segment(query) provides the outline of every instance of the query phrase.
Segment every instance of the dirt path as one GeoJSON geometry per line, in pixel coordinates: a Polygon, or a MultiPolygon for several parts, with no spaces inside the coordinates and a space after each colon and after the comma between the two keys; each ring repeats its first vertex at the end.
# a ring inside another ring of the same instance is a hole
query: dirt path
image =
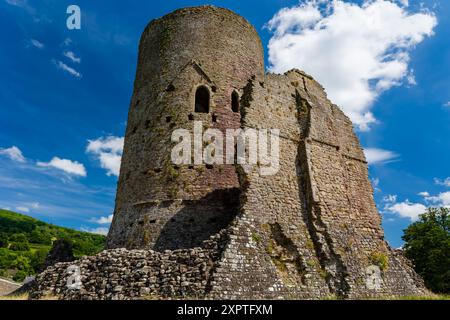
{"type": "Polygon", "coordinates": [[[4,279],[0,278],[0,296],[5,295],[15,290],[21,286],[21,284],[17,283],[4,279]]]}

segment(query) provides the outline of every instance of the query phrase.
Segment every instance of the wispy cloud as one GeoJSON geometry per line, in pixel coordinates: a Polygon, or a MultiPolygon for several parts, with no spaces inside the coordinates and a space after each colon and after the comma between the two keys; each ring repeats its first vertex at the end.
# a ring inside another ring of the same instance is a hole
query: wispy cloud
{"type": "Polygon", "coordinates": [[[33,202],[35,203],[31,203],[31,207],[34,209],[39,209],[40,205],[40,203],[38,202],[33,202]]]}
{"type": "Polygon", "coordinates": [[[44,48],[44,44],[41,42],[35,39],[31,39],[30,42],[33,46],[39,49],[43,49],[44,48]]]}
{"type": "Polygon", "coordinates": [[[314,76],[326,89],[331,99],[343,108],[343,110],[362,131],[366,131],[376,120],[371,110],[376,99],[382,92],[405,82],[410,85],[416,83],[412,70],[409,69],[410,53],[416,45],[433,34],[433,29],[438,24],[434,14],[425,10],[419,13],[408,12],[407,2],[403,1],[403,5],[386,0],[363,1],[361,5],[340,0],[328,1],[306,0],[296,6],[280,10],[266,25],[273,34],[268,46],[270,69],[275,72],[281,73],[293,68],[299,68],[314,76]]]}
{"type": "Polygon", "coordinates": [[[6,3],[10,5],[22,8],[27,8],[28,6],[28,2],[25,0],[5,0],[6,3]]]}
{"type": "Polygon", "coordinates": [[[12,6],[14,6],[23,9],[29,13],[29,14],[33,14],[35,13],[35,9],[31,6],[29,4],[27,0],[5,0],[6,3],[12,6]]]}
{"type": "Polygon", "coordinates": [[[379,188],[380,182],[379,178],[373,178],[371,179],[372,185],[373,187],[375,192],[381,192],[381,189],[379,188]]]}
{"type": "Polygon", "coordinates": [[[71,67],[70,67],[61,61],[57,60],[53,60],[53,61],[57,68],[64,71],[77,78],[81,78],[82,76],[82,74],[78,72],[78,71],[71,67]]]}
{"type": "Polygon", "coordinates": [[[123,137],[110,136],[108,137],[101,137],[97,139],[93,140],[88,140],[88,145],[86,149],[86,152],[94,155],[100,162],[101,167],[107,170],[107,175],[113,175],[117,176],[119,175],[124,139],[123,137]]]}
{"type": "Polygon", "coordinates": [[[67,46],[71,45],[73,41],[72,40],[71,38],[65,38],[62,44],[62,45],[67,46]]]}
{"type": "Polygon", "coordinates": [[[30,211],[31,210],[27,207],[21,206],[19,206],[15,208],[18,212],[25,213],[29,213],[30,211]]]}
{"type": "Polygon", "coordinates": [[[390,195],[392,194],[388,195],[384,197],[383,198],[383,202],[390,203],[395,203],[397,200],[397,195],[390,195]]]}
{"type": "Polygon", "coordinates": [[[24,203],[15,207],[15,210],[19,212],[28,214],[32,210],[36,210],[40,208],[40,204],[37,202],[33,202],[31,203],[24,203]]]}
{"type": "Polygon", "coordinates": [[[22,153],[20,149],[15,146],[12,146],[12,147],[4,149],[0,148],[0,155],[6,156],[12,160],[15,161],[22,163],[24,163],[27,161],[26,160],[22,153]]]}
{"type": "Polygon", "coordinates": [[[86,232],[103,235],[107,235],[109,228],[105,227],[89,228],[91,227],[81,227],[80,230],[86,232]]]}
{"type": "Polygon", "coordinates": [[[97,218],[93,218],[92,217],[91,222],[99,224],[110,224],[112,222],[113,216],[112,214],[108,216],[104,216],[97,218]]]}
{"type": "Polygon", "coordinates": [[[81,63],[81,58],[76,56],[76,54],[74,52],[70,51],[66,51],[62,54],[66,57],[69,58],[72,62],[77,63],[81,63]]]}
{"type": "Polygon", "coordinates": [[[392,161],[397,158],[398,158],[398,154],[392,151],[376,148],[364,148],[364,153],[369,164],[370,165],[372,165],[384,163],[391,161],[392,161]]]}
{"type": "Polygon", "coordinates": [[[48,162],[37,162],[37,165],[41,167],[51,167],[65,172],[72,175],[83,176],[83,177],[87,176],[87,173],[85,168],[83,164],[79,163],[79,162],[66,159],[62,159],[58,157],[54,157],[48,162]]]}
{"type": "Polygon", "coordinates": [[[434,178],[434,181],[437,186],[438,185],[449,187],[450,187],[450,177],[448,177],[444,179],[434,178]]]}

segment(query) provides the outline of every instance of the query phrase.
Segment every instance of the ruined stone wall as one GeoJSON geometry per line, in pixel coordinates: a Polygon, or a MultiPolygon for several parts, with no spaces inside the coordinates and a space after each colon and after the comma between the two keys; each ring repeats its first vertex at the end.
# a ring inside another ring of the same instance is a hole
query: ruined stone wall
{"type": "Polygon", "coordinates": [[[425,292],[423,284],[403,259],[399,260],[386,243],[381,225],[381,219],[373,199],[373,190],[368,177],[367,163],[350,121],[337,106],[333,105],[327,98],[323,88],[311,78],[303,76],[304,88],[302,95],[310,109],[308,131],[304,144],[304,165],[307,176],[303,184],[308,185],[308,205],[312,223],[312,229],[317,235],[317,246],[322,248],[327,266],[326,271],[334,280],[337,292],[344,297],[367,297],[389,295],[417,295],[425,292]],[[369,267],[375,265],[381,270],[379,283],[373,287],[367,285],[369,267]]]}
{"type": "Polygon", "coordinates": [[[48,296],[69,300],[124,300],[146,298],[150,299],[173,298],[203,298],[209,289],[211,273],[215,263],[218,259],[226,238],[226,233],[221,232],[204,241],[200,247],[190,249],[168,250],[161,252],[150,250],[138,250],[116,249],[106,250],[94,256],[84,257],[74,262],[58,263],[48,268],[42,273],[38,275],[34,284],[30,285],[31,289],[30,299],[38,299],[48,296]]]}
{"type": "MultiPolygon", "coordinates": [[[[264,74],[262,45],[256,32],[247,21],[226,9],[205,6],[178,10],[149,24],[141,37],[138,66],[128,121],[114,216],[107,242],[107,248],[148,248],[159,251],[141,258],[160,261],[167,248],[183,255],[191,248],[201,246],[204,240],[225,231],[228,236],[224,249],[215,253],[217,258],[209,268],[208,286],[203,286],[205,279],[196,277],[193,282],[207,297],[214,298],[355,298],[391,295],[416,295],[426,293],[422,282],[402,255],[391,250],[385,241],[368,176],[367,163],[350,121],[339,108],[328,100],[322,87],[309,76],[295,69],[283,75],[264,74]],[[257,165],[247,172],[243,166],[225,165],[173,165],[170,159],[172,131],[177,128],[193,131],[194,121],[203,121],[203,128],[231,129],[235,128],[280,129],[280,171],[272,176],[260,176],[257,165]],[[200,85],[206,87],[210,94],[210,113],[194,113],[195,92],[200,85]],[[231,110],[231,96],[235,89],[241,97],[239,114],[231,110]]],[[[98,265],[94,257],[88,264],[98,265]]],[[[97,274],[101,268],[94,267],[93,272],[97,274]]]]}
{"type": "Polygon", "coordinates": [[[385,295],[418,295],[426,292],[422,282],[401,255],[392,252],[383,238],[381,218],[376,209],[369,180],[366,161],[349,119],[328,100],[322,87],[309,76],[299,71],[294,70],[282,75],[267,74],[264,82],[250,81],[243,96],[242,123],[243,128],[280,128],[280,170],[275,176],[261,176],[256,167],[250,172],[239,170],[242,190],[242,209],[235,228],[214,276],[212,297],[264,298],[288,297],[303,298],[334,296],[340,298],[378,297],[385,295]],[[373,277],[374,270],[379,273],[373,277]]]}
{"type": "MultiPolygon", "coordinates": [[[[129,112],[114,216],[107,242],[108,248],[124,247],[131,248],[154,247],[162,226],[171,221],[172,217],[197,206],[204,215],[195,223],[208,222],[201,228],[215,230],[222,226],[215,223],[217,216],[236,214],[227,208],[221,211],[223,200],[233,189],[239,187],[234,165],[216,165],[211,167],[202,165],[174,166],[170,160],[172,144],[171,135],[173,130],[183,128],[192,132],[194,121],[202,121],[204,128],[217,128],[221,130],[240,127],[240,114],[231,110],[231,98],[233,91],[241,93],[249,78],[260,79],[264,78],[263,53],[261,42],[255,29],[243,18],[228,10],[209,6],[179,9],[149,23],[141,38],[134,90],[129,112]],[[205,86],[210,94],[210,113],[194,113],[195,93],[199,86],[205,86]],[[175,200],[187,201],[189,207],[185,211],[183,202],[176,206],[168,203],[175,200]],[[208,217],[208,207],[215,206],[219,209],[208,217]],[[158,217],[160,205],[166,206],[158,217]],[[156,223],[146,223],[155,219],[156,223]]],[[[193,239],[193,244],[202,239],[193,239]]],[[[168,248],[173,248],[173,244],[168,243],[168,248]]],[[[230,204],[231,210],[236,205],[230,204]]]]}
{"type": "Polygon", "coordinates": [[[242,98],[242,128],[280,128],[280,172],[271,176],[260,176],[257,165],[249,173],[240,170],[242,193],[242,208],[225,251],[213,278],[212,296],[219,298],[316,298],[331,295],[322,272],[303,215],[305,209],[304,192],[298,182],[299,167],[298,162],[298,149],[304,134],[304,128],[299,125],[298,117],[306,112],[301,107],[296,88],[289,82],[287,77],[268,74],[264,82],[250,81],[242,98]]]}

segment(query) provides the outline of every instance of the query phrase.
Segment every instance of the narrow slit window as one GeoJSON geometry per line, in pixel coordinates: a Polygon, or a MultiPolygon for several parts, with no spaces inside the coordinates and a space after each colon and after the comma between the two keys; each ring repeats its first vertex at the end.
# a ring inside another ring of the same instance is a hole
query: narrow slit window
{"type": "Polygon", "coordinates": [[[235,91],[233,91],[231,98],[231,103],[232,111],[235,112],[239,112],[239,94],[235,91]]]}
{"type": "Polygon", "coordinates": [[[202,113],[207,113],[209,112],[210,102],[210,94],[208,89],[205,86],[201,86],[197,88],[195,96],[195,112],[202,113]]]}

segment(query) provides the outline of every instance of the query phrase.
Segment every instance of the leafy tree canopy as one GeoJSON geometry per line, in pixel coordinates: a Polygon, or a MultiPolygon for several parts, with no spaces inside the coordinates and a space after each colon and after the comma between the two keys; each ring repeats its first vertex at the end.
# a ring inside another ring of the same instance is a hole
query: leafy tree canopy
{"type": "Polygon", "coordinates": [[[436,292],[443,293],[450,293],[450,208],[429,208],[427,212],[421,215],[418,221],[413,223],[405,230],[402,238],[405,242],[404,248],[405,256],[413,262],[415,269],[423,278],[428,288],[436,292]]]}

